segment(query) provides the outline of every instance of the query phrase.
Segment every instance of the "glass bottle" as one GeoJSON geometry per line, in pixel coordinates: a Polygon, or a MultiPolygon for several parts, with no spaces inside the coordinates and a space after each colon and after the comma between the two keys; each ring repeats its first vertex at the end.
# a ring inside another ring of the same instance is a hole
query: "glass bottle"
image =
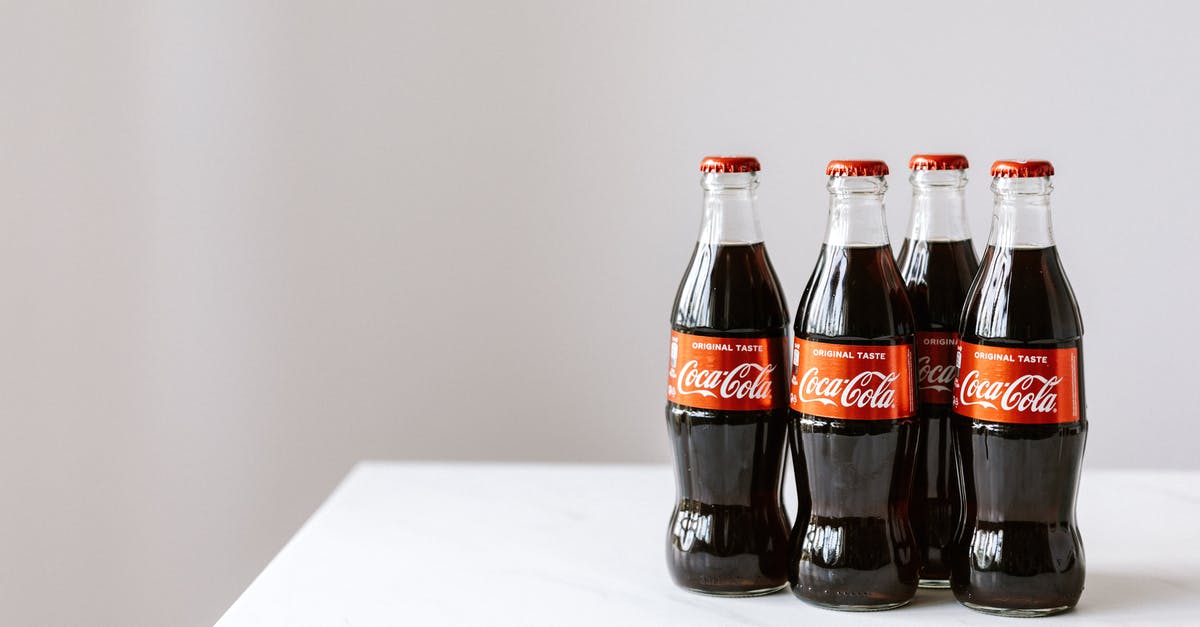
{"type": "Polygon", "coordinates": [[[753,596],[777,591],[786,585],[787,522],[781,499],[782,465],[786,434],[786,347],[788,316],[783,293],[763,242],[755,204],[759,165],[753,157],[707,157],[703,162],[704,213],[699,238],[677,294],[672,315],[666,418],[674,455],[677,495],[667,534],[667,562],[672,577],[682,588],[701,593],[726,596],[753,596]]]}
{"type": "Polygon", "coordinates": [[[946,553],[952,549],[961,506],[951,426],[951,406],[955,368],[954,361],[958,324],[966,294],[979,264],[970,235],[965,206],[967,157],[954,154],[913,155],[909,164],[913,197],[908,232],[898,256],[898,265],[907,290],[916,325],[916,374],[919,423],[913,489],[909,505],[911,522],[920,553],[920,586],[935,588],[949,588],[949,570],[946,553]]]}
{"type": "Polygon", "coordinates": [[[884,215],[887,165],[879,161],[832,161],[827,168],[830,197],[828,225],[818,261],[801,299],[795,321],[790,384],[791,448],[801,502],[809,504],[809,512],[799,512],[792,536],[789,577],[796,597],[821,607],[843,610],[882,610],[901,606],[912,600],[917,588],[917,553],[908,518],[908,498],[912,475],[916,416],[913,364],[915,322],[890,246],[884,215]]]}
{"type": "Polygon", "coordinates": [[[989,241],[961,318],[953,405],[966,507],[957,542],[963,547],[952,555],[951,589],[962,604],[982,612],[1014,616],[1043,616],[1068,610],[1076,605],[1084,585],[1084,552],[1075,517],[1075,502],[1088,425],[1085,413],[1082,340],[1083,326],[1076,300],[1059,258],[1049,217],[1053,167],[1048,161],[997,161],[991,168],[995,205],[989,241]]]}

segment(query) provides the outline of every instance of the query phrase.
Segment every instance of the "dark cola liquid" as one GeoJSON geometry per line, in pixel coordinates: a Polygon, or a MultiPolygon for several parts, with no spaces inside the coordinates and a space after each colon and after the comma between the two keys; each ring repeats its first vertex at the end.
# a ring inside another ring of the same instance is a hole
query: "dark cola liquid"
{"type": "MultiPolygon", "coordinates": [[[[790,411],[792,431],[789,441],[795,467],[800,506],[791,539],[789,576],[795,595],[808,602],[837,609],[885,609],[909,602],[917,588],[917,551],[908,520],[908,497],[915,440],[915,420],[838,420],[790,411]]],[[[795,334],[800,339],[872,346],[912,343],[914,331],[911,310],[889,247],[842,247],[825,245],[803,296],[796,317],[795,334]]]]}
{"type": "MultiPolygon", "coordinates": [[[[956,464],[951,404],[948,398],[946,403],[919,402],[914,478],[909,506],[911,525],[919,547],[921,562],[920,577],[923,582],[941,582],[939,587],[945,587],[951,573],[947,552],[953,550],[954,539],[961,514],[960,487],[956,464]]],[[[905,239],[898,257],[898,265],[907,290],[918,331],[956,333],[966,296],[978,267],[978,261],[971,241],[913,241],[905,239]]]]}
{"type": "Polygon", "coordinates": [[[992,423],[955,415],[955,429],[962,457],[963,482],[967,505],[959,540],[963,547],[952,560],[951,586],[958,600],[972,608],[990,612],[1032,616],[1059,612],[1075,606],[1083,590],[1085,569],[1083,548],[1075,517],[1075,500],[1087,431],[1083,376],[1082,325],[1077,304],[1054,247],[1035,249],[998,249],[988,246],[979,277],[969,296],[961,327],[962,341],[996,347],[1075,348],[1079,349],[1079,422],[1039,425],[992,423]]]}
{"type": "MultiPolygon", "coordinates": [[[[666,418],[674,455],[678,499],[668,529],[667,553],[669,570],[677,585],[701,593],[737,596],[775,592],[786,584],[788,523],[781,501],[782,462],[786,436],[786,391],[781,388],[775,391],[780,408],[772,411],[716,411],[667,403],[666,418]]],[[[723,337],[773,337],[785,342],[788,319],[783,294],[763,243],[740,245],[698,245],[676,297],[672,329],[690,334],[723,337]]]]}

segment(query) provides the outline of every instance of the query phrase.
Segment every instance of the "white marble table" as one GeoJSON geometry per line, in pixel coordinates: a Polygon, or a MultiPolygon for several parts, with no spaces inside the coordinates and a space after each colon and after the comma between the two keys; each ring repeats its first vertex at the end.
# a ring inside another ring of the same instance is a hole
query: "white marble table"
{"type": "MultiPolygon", "coordinates": [[[[664,557],[665,528],[673,497],[673,480],[666,466],[458,464],[368,462],[358,465],[218,622],[222,626],[515,625],[686,625],[925,624],[1001,624],[1006,621],[961,608],[947,591],[921,591],[909,607],[872,614],[830,612],[807,606],[787,592],[747,600],[710,598],[678,590],[668,579],[664,557]]],[[[1086,590],[1076,611],[1044,620],[1049,624],[1200,624],[1200,473],[1088,471],[1084,475],[1078,511],[1088,565],[1086,590]]]]}

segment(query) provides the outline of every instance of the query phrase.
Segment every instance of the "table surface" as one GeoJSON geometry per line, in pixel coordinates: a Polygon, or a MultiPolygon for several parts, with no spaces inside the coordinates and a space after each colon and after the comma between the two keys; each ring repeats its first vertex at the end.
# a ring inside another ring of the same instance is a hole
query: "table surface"
{"type": "MultiPolygon", "coordinates": [[[[999,624],[1002,620],[959,607],[948,591],[921,591],[908,607],[868,614],[834,612],[807,606],[785,591],[764,597],[733,599],[713,598],[681,591],[670,582],[664,559],[665,530],[674,495],[673,479],[667,466],[389,463],[360,463],[217,623],[222,627],[461,624],[570,625],[686,624],[691,625],[763,625],[895,623],[999,624]]],[[[1200,472],[1085,471],[1078,506],[1088,565],[1086,588],[1077,610],[1048,620],[1053,623],[1200,624],[1200,543],[1193,538],[1200,528],[1200,472]]]]}

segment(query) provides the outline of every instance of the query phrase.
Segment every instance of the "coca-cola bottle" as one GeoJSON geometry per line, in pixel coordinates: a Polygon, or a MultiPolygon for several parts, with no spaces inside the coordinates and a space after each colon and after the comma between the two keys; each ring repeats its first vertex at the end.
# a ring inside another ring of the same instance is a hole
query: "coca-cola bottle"
{"type": "Polygon", "coordinates": [[[916,405],[913,379],[914,319],[890,246],[884,215],[887,165],[880,161],[832,161],[827,168],[830,197],[828,225],[819,258],[803,294],[796,317],[790,383],[791,446],[801,504],[811,502],[809,516],[799,515],[792,533],[789,576],[796,596],[821,607],[846,610],[880,610],[901,606],[912,600],[917,588],[917,553],[908,518],[908,496],[913,468],[916,405]]]}
{"type": "Polygon", "coordinates": [[[675,460],[677,501],[667,530],[667,559],[674,582],[691,591],[724,596],[746,596],[772,593],[786,585],[788,525],[781,498],[783,453],[786,439],[786,340],[788,317],[782,289],[766,252],[755,207],[759,162],[752,157],[708,157],[701,163],[704,211],[698,242],[677,294],[672,315],[666,418],[675,460]]]}
{"type": "Polygon", "coordinates": [[[1076,605],[1084,585],[1084,553],[1075,518],[1076,494],[1087,430],[1085,412],[1081,338],[1083,329],[1078,306],[1061,264],[1051,229],[1049,197],[1054,169],[1048,161],[996,161],[991,168],[995,205],[989,242],[978,273],[970,289],[959,327],[958,368],[953,401],[966,507],[958,541],[963,546],[952,557],[951,586],[958,601],[973,609],[1001,615],[1038,616],[1062,612],[1076,605]]]}
{"type": "Polygon", "coordinates": [[[950,569],[945,554],[952,549],[961,507],[951,417],[957,331],[965,297],[978,266],[965,211],[965,195],[967,160],[963,155],[914,155],[909,163],[913,197],[908,233],[897,258],[916,323],[916,374],[919,424],[913,487],[909,503],[910,519],[920,553],[920,583],[921,587],[948,588],[950,569]]]}

